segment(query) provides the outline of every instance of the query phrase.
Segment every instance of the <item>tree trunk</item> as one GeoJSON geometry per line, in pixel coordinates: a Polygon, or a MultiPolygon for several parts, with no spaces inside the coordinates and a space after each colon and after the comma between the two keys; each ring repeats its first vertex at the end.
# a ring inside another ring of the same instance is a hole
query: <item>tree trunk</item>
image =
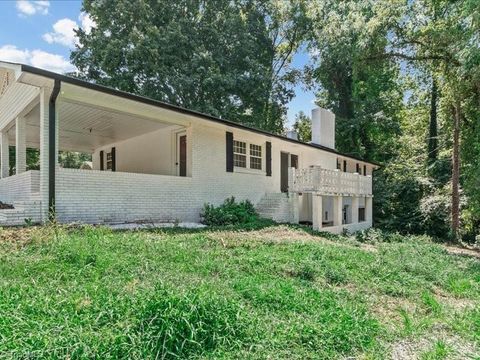
{"type": "Polygon", "coordinates": [[[431,99],[430,118],[429,130],[428,147],[428,162],[431,164],[437,160],[438,152],[438,132],[437,127],[438,129],[437,120],[437,104],[438,94],[437,83],[434,77],[432,77],[431,99]]]}
{"type": "Polygon", "coordinates": [[[453,118],[454,122],[453,133],[453,145],[452,168],[452,188],[451,211],[451,224],[452,232],[456,241],[458,239],[460,220],[460,207],[459,186],[460,166],[460,162],[459,153],[460,147],[459,140],[460,136],[461,110],[461,106],[459,101],[457,101],[453,109],[453,118]]]}

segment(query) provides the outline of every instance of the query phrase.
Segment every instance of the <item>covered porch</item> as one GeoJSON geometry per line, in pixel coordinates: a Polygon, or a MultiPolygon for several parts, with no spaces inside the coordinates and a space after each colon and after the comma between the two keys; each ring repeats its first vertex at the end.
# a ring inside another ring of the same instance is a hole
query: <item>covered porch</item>
{"type": "Polygon", "coordinates": [[[174,220],[178,214],[164,206],[161,210],[157,204],[165,205],[167,199],[164,194],[173,192],[184,193],[190,186],[192,171],[192,128],[188,116],[121,98],[107,93],[84,88],[67,83],[55,84],[51,87],[37,87],[15,83],[3,90],[5,96],[21,87],[28,90],[29,97],[17,102],[16,106],[7,113],[2,113],[9,118],[0,123],[0,201],[13,205],[16,211],[10,222],[0,216],[0,222],[15,225],[24,223],[25,218],[35,222],[44,222],[55,212],[59,221],[102,222],[131,221],[150,219],[155,220],[174,220]],[[60,160],[59,154],[69,152],[85,154],[89,161],[79,167],[71,168],[60,160]],[[27,166],[27,149],[35,149],[39,160],[32,169],[27,166]],[[147,205],[150,200],[157,205],[147,205]]]}

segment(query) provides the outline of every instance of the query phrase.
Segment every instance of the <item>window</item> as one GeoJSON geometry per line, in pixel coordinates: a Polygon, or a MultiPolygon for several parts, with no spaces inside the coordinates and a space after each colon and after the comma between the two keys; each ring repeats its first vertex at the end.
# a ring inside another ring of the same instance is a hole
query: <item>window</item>
{"type": "Polygon", "coordinates": [[[241,141],[234,140],[233,143],[234,167],[243,168],[249,168],[255,170],[262,170],[262,146],[241,141]]]}
{"type": "Polygon", "coordinates": [[[365,208],[359,208],[358,211],[358,222],[362,222],[365,221],[365,208]]]}
{"type": "Polygon", "coordinates": [[[346,172],[347,172],[347,162],[345,159],[343,162],[343,171],[346,172]]]}
{"type": "Polygon", "coordinates": [[[246,153],[246,144],[245,142],[237,141],[234,140],[233,144],[234,156],[234,166],[236,167],[240,167],[245,168],[247,167],[246,158],[247,158],[246,153]]]}
{"type": "Polygon", "coordinates": [[[107,152],[106,161],[106,169],[108,170],[112,170],[112,154],[110,151],[108,154],[107,152]]]}
{"type": "Polygon", "coordinates": [[[340,170],[341,170],[341,163],[340,159],[337,158],[337,169],[340,170]]]}
{"type": "Polygon", "coordinates": [[[365,164],[363,167],[363,175],[367,175],[367,168],[365,164]]]}
{"type": "Polygon", "coordinates": [[[252,169],[261,170],[262,168],[262,147],[258,145],[250,144],[250,168],[252,169]]]}

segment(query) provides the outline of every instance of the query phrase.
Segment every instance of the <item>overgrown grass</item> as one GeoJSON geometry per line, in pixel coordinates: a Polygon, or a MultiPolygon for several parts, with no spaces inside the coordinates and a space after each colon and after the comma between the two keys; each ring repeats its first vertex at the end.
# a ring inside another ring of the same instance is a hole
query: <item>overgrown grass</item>
{"type": "Polygon", "coordinates": [[[271,222],[255,222],[247,227],[221,227],[204,230],[171,229],[129,232],[114,232],[105,228],[86,227],[71,229],[55,227],[32,230],[11,230],[0,232],[0,358],[103,359],[236,358],[326,359],[359,356],[366,358],[386,358],[402,344],[425,340],[416,353],[419,358],[446,358],[461,353],[463,358],[480,356],[475,350],[480,338],[480,267],[478,259],[450,255],[439,245],[420,239],[357,241],[353,238],[330,236],[328,240],[317,233],[302,227],[272,226],[271,222]],[[457,340],[454,345],[447,341],[450,337],[457,340]]]}

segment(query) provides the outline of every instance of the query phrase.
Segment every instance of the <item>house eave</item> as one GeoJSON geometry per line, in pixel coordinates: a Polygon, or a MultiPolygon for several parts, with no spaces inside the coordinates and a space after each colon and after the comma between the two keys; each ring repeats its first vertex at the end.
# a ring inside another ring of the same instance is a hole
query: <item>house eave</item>
{"type": "Polygon", "coordinates": [[[351,159],[373,165],[378,168],[380,164],[362,159],[362,158],[342,153],[330,148],[320,145],[311,143],[307,143],[263,130],[254,128],[227,120],[193,110],[188,109],[142,96],[133,94],[83,80],[37,68],[29,65],[8,63],[9,65],[20,66],[21,72],[27,73],[70,84],[131,100],[165,109],[217,123],[230,127],[244,130],[264,135],[272,138],[276,138],[284,141],[314,148],[323,151],[335,154],[342,157],[351,159]]]}

